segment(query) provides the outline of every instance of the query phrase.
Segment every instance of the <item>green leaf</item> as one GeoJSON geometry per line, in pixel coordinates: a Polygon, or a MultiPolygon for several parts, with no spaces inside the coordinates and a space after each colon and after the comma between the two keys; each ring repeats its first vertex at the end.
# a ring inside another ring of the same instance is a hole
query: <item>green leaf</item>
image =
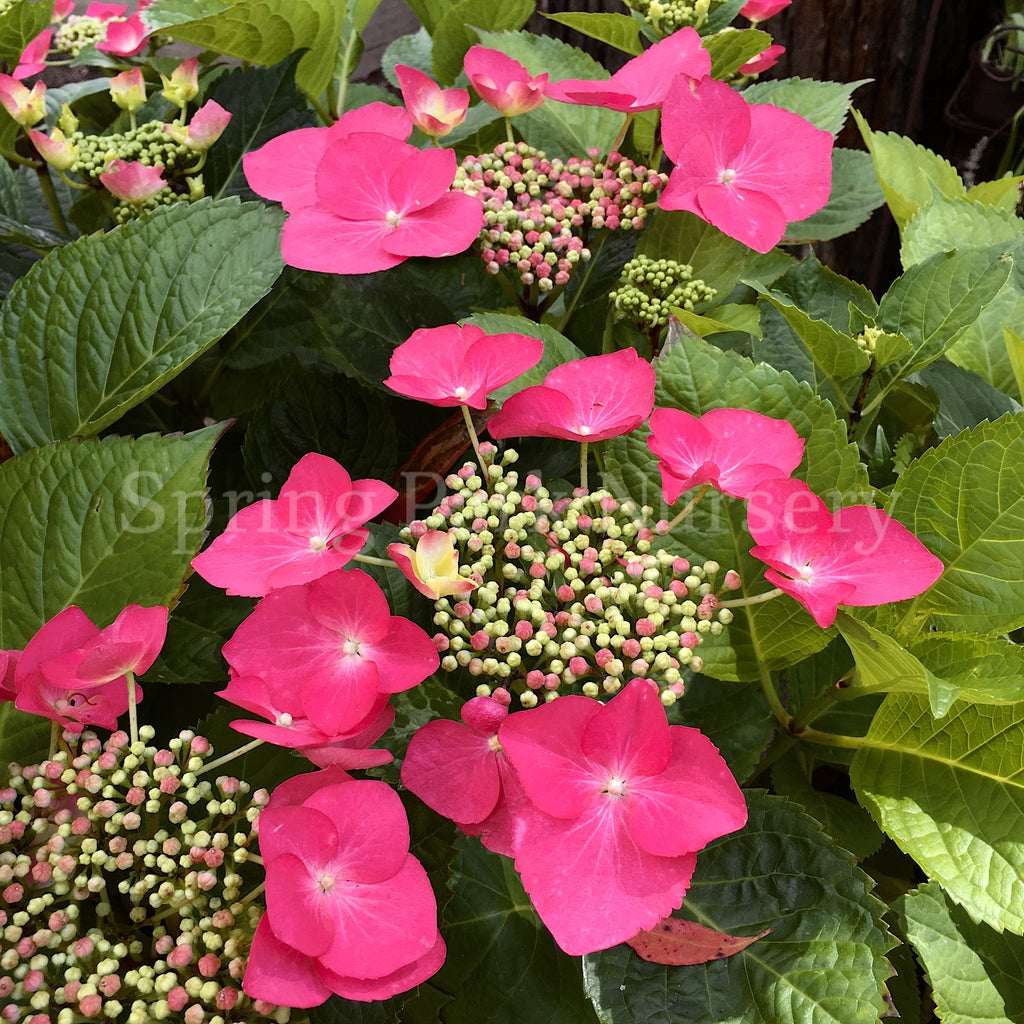
{"type": "Polygon", "coordinates": [[[535,323],[522,317],[490,313],[479,313],[468,317],[463,323],[475,325],[489,334],[518,333],[541,339],[544,343],[544,353],[540,362],[506,385],[490,394],[490,398],[500,406],[507,398],[529,386],[540,384],[551,370],[564,363],[583,358],[585,354],[568,339],[551,327],[535,323]]]}
{"type": "Polygon", "coordinates": [[[381,392],[347,381],[340,370],[321,365],[310,367],[295,367],[254,414],[247,430],[243,452],[249,479],[265,481],[275,491],[282,486],[295,463],[308,452],[319,452],[342,463],[353,479],[372,477],[388,478],[395,467],[397,451],[395,419],[381,392]]]}
{"type": "Polygon", "coordinates": [[[1024,398],[1024,339],[1008,327],[1004,326],[1003,331],[1004,341],[1016,388],[1016,393],[1019,397],[1024,398]]]}
{"type": "Polygon", "coordinates": [[[536,915],[510,859],[485,850],[476,838],[461,837],[454,843],[458,851],[450,883],[453,895],[445,909],[443,934],[448,947],[448,960],[431,982],[454,996],[444,1010],[445,1024],[480,1024],[483,996],[485,992],[487,1024],[559,1024],[566,1021],[587,1024],[595,1020],[582,991],[578,960],[561,952],[536,915]]]}
{"type": "Polygon", "coordinates": [[[629,15],[617,13],[601,13],[584,11],[554,14],[542,13],[545,18],[566,26],[586,36],[597,40],[635,57],[643,52],[638,21],[629,15]]]}
{"type": "Polygon", "coordinates": [[[800,115],[817,127],[836,136],[843,127],[853,92],[862,85],[869,83],[868,79],[845,84],[793,77],[753,83],[742,92],[746,100],[754,104],[769,103],[800,115]]]}
{"type": "Polygon", "coordinates": [[[915,948],[930,981],[938,1018],[946,1024],[1011,1024],[1024,1018],[1024,940],[1012,935],[1001,934],[971,920],[967,913],[950,902],[936,883],[928,883],[907,894],[896,904],[909,940],[915,948]]]}
{"type": "Polygon", "coordinates": [[[406,0],[407,4],[416,16],[420,23],[428,33],[432,34],[437,24],[451,5],[451,0],[406,0]]]}
{"type": "MultiPolygon", "coordinates": [[[[598,107],[580,106],[548,100],[539,107],[516,118],[517,128],[530,143],[551,157],[582,157],[593,146],[605,153],[609,150],[623,124],[624,115],[598,107]]],[[[479,40],[484,46],[501,51],[524,65],[532,76],[558,69],[558,76],[588,79],[606,79],[609,75],[602,65],[582,51],[552,37],[535,35],[527,32],[479,32],[479,40]]]]}
{"type": "Polygon", "coordinates": [[[724,332],[740,331],[757,337],[761,336],[760,313],[756,306],[745,304],[727,304],[707,310],[705,315],[700,315],[681,308],[673,308],[673,314],[692,331],[702,337],[724,332]]]}
{"type": "Polygon", "coordinates": [[[346,6],[334,0],[235,0],[229,5],[221,3],[214,9],[208,4],[184,3],[180,0],[161,0],[147,9],[144,16],[148,24],[177,40],[244,61],[264,65],[273,65],[302,49],[308,50],[299,63],[296,75],[297,85],[306,92],[318,97],[331,81],[338,57],[346,6]]]}
{"type": "Polygon", "coordinates": [[[712,57],[711,77],[722,80],[736,72],[739,67],[766,49],[773,42],[770,33],[754,29],[745,29],[706,37],[703,45],[712,57]]]}
{"type": "MultiPolygon", "coordinates": [[[[698,416],[715,407],[742,407],[789,421],[806,441],[804,458],[795,475],[805,480],[813,490],[835,505],[862,502],[870,491],[855,447],[847,444],[845,427],[828,403],[813,396],[807,386],[765,364],[754,364],[733,353],[724,352],[698,340],[686,337],[657,363],[656,406],[679,408],[698,416]]],[[[796,663],[825,646],[830,638],[800,606],[786,597],[736,610],[736,617],[719,638],[707,638],[699,650],[708,675],[725,680],[752,680],[760,677],[759,658],[772,669],[796,663]]],[[[739,572],[744,585],[737,595],[750,596],[770,589],[763,580],[764,565],[748,554],[754,543],[746,529],[745,503],[710,491],[687,520],[671,534],[681,554],[694,560],[712,559],[739,572]]],[[[661,480],[656,459],[646,445],[646,428],[610,441],[606,448],[606,487],[657,509],[656,516],[670,516],[661,501],[661,480]]]]}
{"type": "Polygon", "coordinates": [[[504,0],[498,5],[492,0],[459,0],[450,4],[432,32],[434,42],[433,55],[435,77],[443,84],[453,84],[463,70],[463,61],[466,51],[478,42],[476,29],[486,29],[490,32],[515,31],[522,28],[534,12],[536,0],[504,0]]]}
{"type": "Polygon", "coordinates": [[[930,150],[898,134],[872,131],[863,117],[854,109],[853,114],[872,158],[882,189],[891,212],[901,231],[922,207],[928,206],[936,195],[953,198],[966,196],[964,185],[958,173],[950,163],[930,150]]]}
{"type": "Polygon", "coordinates": [[[1011,211],[1015,209],[1019,193],[1019,186],[1024,179],[1021,175],[992,181],[981,182],[968,189],[966,195],[969,200],[1011,211]]]}
{"type": "Polygon", "coordinates": [[[7,785],[7,766],[11,761],[23,765],[37,763],[47,756],[50,741],[51,721],[40,716],[17,710],[11,700],[0,705],[0,785],[7,785]]]}
{"type": "Polygon", "coordinates": [[[967,238],[973,246],[1010,241],[1024,232],[1024,222],[1020,221],[1012,211],[979,203],[973,203],[962,197],[950,198],[937,195],[930,204],[921,208],[906,224],[902,232],[900,258],[904,269],[921,262],[930,256],[956,248],[967,238]]]}
{"type": "Polygon", "coordinates": [[[245,153],[253,151],[272,139],[296,129],[315,125],[315,118],[307,109],[294,83],[295,69],[299,59],[297,54],[272,68],[235,69],[217,79],[207,98],[219,103],[232,113],[232,118],[216,145],[210,149],[203,173],[208,194],[216,198],[238,195],[246,199],[255,198],[255,193],[248,187],[242,168],[242,158],[245,153]]]}
{"type": "Polygon", "coordinates": [[[872,212],[885,202],[869,153],[837,147],[833,151],[833,166],[831,190],[827,204],[820,210],[802,221],[792,223],[787,226],[783,244],[791,244],[830,240],[853,231],[868,219],[872,212]]]}
{"type": "MultiPolygon", "coordinates": [[[[1024,589],[1019,584],[1024,575],[1024,414],[1003,417],[946,440],[917,459],[897,480],[886,511],[914,533],[946,566],[941,578],[927,591],[906,605],[905,622],[930,616],[941,630],[1000,634],[1024,625],[1024,589]]],[[[910,629],[910,640],[920,630],[910,629]]]]}
{"type": "Polygon", "coordinates": [[[982,377],[942,358],[908,377],[908,382],[922,384],[934,390],[940,401],[939,411],[934,420],[934,428],[939,437],[944,438],[978,426],[985,420],[994,420],[1005,414],[1023,411],[1021,405],[1011,397],[996,389],[982,377]]]}
{"type": "Polygon", "coordinates": [[[930,671],[944,679],[948,685],[959,688],[963,699],[983,704],[994,703],[1012,703],[1024,699],[1024,647],[1001,637],[960,632],[956,633],[930,632],[924,634],[908,646],[908,651],[930,671]]]}
{"type": "Polygon", "coordinates": [[[1020,752],[1024,747],[1024,704],[1000,706],[956,702],[944,719],[934,719],[925,698],[912,694],[890,694],[877,712],[864,746],[854,756],[850,777],[859,800],[893,840],[974,917],[999,930],[1024,931],[1024,780],[1020,768],[1020,752]]]}
{"type": "Polygon", "coordinates": [[[331,996],[327,1001],[306,1011],[310,1024],[395,1024],[399,1019],[399,1013],[404,999],[400,995],[384,1001],[360,1002],[343,999],[337,996],[331,996]]]}
{"type": "Polygon", "coordinates": [[[0,311],[0,334],[6,341],[0,356],[0,430],[15,452],[78,434],[95,434],[161,387],[221,337],[271,287],[282,266],[279,253],[280,213],[261,204],[244,204],[228,199],[163,207],[106,234],[85,236],[45,257],[15,285],[0,311]]]}
{"type": "Polygon", "coordinates": [[[176,600],[207,526],[206,475],[211,449],[224,427],[218,424],[183,436],[70,440],[0,462],[0,506],[7,511],[0,531],[0,649],[22,648],[43,623],[72,603],[81,607],[97,625],[106,626],[127,604],[170,605],[176,600]]]}
{"type": "Polygon", "coordinates": [[[404,64],[430,75],[433,69],[433,41],[426,29],[421,27],[417,32],[400,36],[387,45],[381,59],[381,71],[393,89],[400,92],[400,84],[394,70],[395,64],[404,64]]]}
{"type": "Polygon", "coordinates": [[[732,290],[743,272],[745,259],[751,254],[748,248],[689,212],[659,210],[644,229],[636,253],[655,259],[665,258],[692,265],[694,277],[703,280],[707,286],[715,289],[718,297],[723,300],[732,290]]]}
{"type": "Polygon", "coordinates": [[[15,68],[24,49],[53,19],[53,0],[13,0],[0,11],[0,63],[8,65],[11,70],[15,68]]]}
{"type": "Polygon", "coordinates": [[[696,871],[679,916],[735,936],[752,935],[770,926],[771,933],[733,956],[701,965],[672,967],[644,962],[624,945],[584,957],[585,988],[603,1022],[641,1022],[652,1024],[809,1024],[875,1024],[885,1007],[881,992],[889,970],[884,953],[893,943],[881,920],[882,905],[869,894],[871,880],[853,864],[853,858],[819,830],[820,826],[787,801],[752,791],[748,796],[749,821],[743,830],[718,840],[698,854],[696,871]]]}

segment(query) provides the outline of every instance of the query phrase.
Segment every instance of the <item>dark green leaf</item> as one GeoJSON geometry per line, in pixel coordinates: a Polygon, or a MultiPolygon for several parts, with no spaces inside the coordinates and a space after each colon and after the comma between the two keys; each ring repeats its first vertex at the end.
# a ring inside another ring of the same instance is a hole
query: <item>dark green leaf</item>
{"type": "Polygon", "coordinates": [[[536,0],[504,0],[499,5],[490,0],[454,0],[432,30],[433,42],[433,66],[436,78],[443,84],[452,84],[463,70],[463,59],[467,50],[478,42],[476,29],[485,29],[489,32],[515,31],[522,28],[534,12],[536,0]]]}

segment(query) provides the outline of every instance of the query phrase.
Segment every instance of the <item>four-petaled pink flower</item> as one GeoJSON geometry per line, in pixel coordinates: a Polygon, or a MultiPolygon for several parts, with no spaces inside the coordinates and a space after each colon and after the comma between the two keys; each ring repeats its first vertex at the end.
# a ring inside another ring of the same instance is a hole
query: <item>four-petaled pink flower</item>
{"type": "Polygon", "coordinates": [[[409,825],[399,796],[388,784],[373,780],[353,780],[335,769],[295,778],[277,789],[259,818],[259,843],[266,874],[266,910],[254,937],[242,986],[250,997],[285,1006],[308,1008],[324,1002],[333,994],[352,1000],[380,1000],[412,988],[437,971],[444,961],[445,947],[437,928],[437,907],[431,884],[421,864],[409,852],[409,825]]]}
{"type": "Polygon", "coordinates": [[[745,825],[747,808],[738,785],[714,745],[696,729],[669,725],[654,686],[647,680],[634,680],[605,705],[586,697],[569,695],[525,713],[512,714],[499,730],[500,743],[515,769],[527,801],[516,810],[515,865],[538,913],[562,949],[573,956],[609,948],[654,925],[681,904],[696,862],[696,853],[713,840],[745,825]]]}
{"type": "Polygon", "coordinates": [[[506,117],[512,117],[535,109],[544,102],[548,73],[532,77],[527,69],[516,60],[499,51],[476,45],[467,50],[464,60],[464,69],[470,83],[483,100],[506,117]]]}
{"type": "Polygon", "coordinates": [[[727,495],[744,499],[762,480],[788,477],[800,463],[805,443],[789,422],[741,409],[714,409],[699,418],[678,409],[662,408],[654,410],[650,418],[651,433],[647,442],[650,449],[659,459],[664,499],[668,505],[673,504],[682,492],[704,484],[710,484],[727,495]]]}
{"type": "Polygon", "coordinates": [[[113,18],[107,21],[104,39],[96,44],[96,48],[100,51],[123,57],[134,56],[141,52],[151,32],[142,20],[138,12],[144,9],[149,3],[140,2],[137,11],[130,16],[113,18]]]}
{"type": "Polygon", "coordinates": [[[328,735],[342,735],[364,727],[380,695],[403,691],[419,684],[439,667],[439,656],[431,639],[421,628],[405,618],[391,615],[385,595],[370,576],[358,570],[336,570],[304,586],[286,587],[268,594],[240,625],[222,651],[235,675],[261,677],[272,694],[280,694],[290,687],[301,697],[303,711],[313,727],[328,735]]]}
{"type": "Polygon", "coordinates": [[[399,64],[393,67],[400,86],[404,103],[413,121],[420,130],[435,139],[447,135],[465,119],[469,104],[469,92],[464,89],[442,89],[426,74],[409,66],[399,64]]]}
{"type": "Polygon", "coordinates": [[[596,106],[627,113],[634,113],[663,106],[677,75],[683,72],[696,79],[709,75],[711,70],[711,56],[702,46],[700,36],[692,27],[684,27],[629,61],[607,80],[589,80],[569,79],[547,83],[546,94],[548,98],[581,105],[596,106]]]}
{"type": "Polygon", "coordinates": [[[765,71],[775,66],[780,57],[785,53],[785,47],[778,44],[772,44],[756,56],[738,68],[736,73],[746,76],[751,76],[765,71]]]}
{"type": "Polygon", "coordinates": [[[666,210],[687,210],[759,252],[767,252],[783,238],[787,223],[802,220],[824,206],[830,194],[833,138],[798,115],[769,104],[751,105],[725,83],[707,77],[699,82],[682,75],[675,80],[663,111],[662,129],[665,152],[675,165],[665,189],[659,194],[659,205],[666,210]]]}
{"type": "MultiPolygon", "coordinates": [[[[66,725],[96,725],[110,729],[116,728],[116,718],[128,708],[127,673],[142,674],[153,664],[166,637],[167,608],[130,605],[121,612],[112,624],[101,630],[77,606],[71,606],[50,619],[30,640],[17,662],[14,674],[15,706],[22,710],[45,716],[66,725]]],[[[136,700],[142,699],[141,689],[135,685],[136,700]]]]}
{"type": "Polygon", "coordinates": [[[116,159],[109,164],[107,170],[99,175],[99,180],[115,198],[134,203],[141,203],[153,197],[163,190],[167,185],[162,175],[163,169],[161,165],[148,166],[139,162],[116,159]]]}
{"type": "Polygon", "coordinates": [[[277,499],[263,499],[238,511],[218,538],[192,561],[193,569],[210,583],[233,595],[259,597],[279,588],[314,580],[348,563],[367,541],[368,530],[363,526],[396,499],[398,492],[383,482],[370,479],[352,481],[344,467],[327,456],[309,452],[293,468],[277,499]]]}
{"type": "Polygon", "coordinates": [[[188,126],[165,124],[164,129],[175,141],[195,151],[202,152],[217,142],[233,115],[213,100],[209,100],[193,114],[188,126]]]}
{"type": "Polygon", "coordinates": [[[766,20],[790,5],[793,0],[749,0],[738,12],[756,25],[760,21],[766,20]]]}
{"type": "Polygon", "coordinates": [[[491,697],[474,697],[461,708],[462,724],[446,719],[437,719],[420,727],[410,741],[402,765],[402,783],[432,809],[456,822],[465,834],[478,835],[488,850],[513,857],[516,811],[524,800],[516,775],[502,749],[498,734],[508,715],[507,707],[491,697]]]}
{"type": "Polygon", "coordinates": [[[395,349],[390,359],[391,375],[384,381],[385,385],[400,394],[442,407],[464,405],[481,410],[486,407],[488,394],[508,383],[539,362],[543,355],[543,343],[540,339],[513,333],[488,335],[478,326],[450,324],[434,328],[421,328],[395,349]]]}
{"type": "Polygon", "coordinates": [[[756,543],[750,554],[769,565],[764,578],[805,606],[820,627],[832,625],[839,605],[870,606],[908,599],[924,592],[940,577],[944,565],[912,533],[881,510],[868,506],[848,506],[830,514],[823,501],[798,479],[780,479],[763,482],[748,497],[748,529],[756,543]]]}
{"type": "Polygon", "coordinates": [[[346,769],[359,769],[386,764],[392,759],[391,753],[383,749],[370,749],[395,719],[395,708],[389,704],[390,694],[380,694],[363,720],[343,731],[327,732],[314,726],[307,716],[303,703],[304,690],[291,685],[280,686],[273,678],[269,683],[258,676],[239,676],[232,673],[229,685],[217,694],[226,701],[264,718],[264,722],[241,719],[228,723],[238,732],[280,746],[292,748],[320,767],[334,765],[346,769]]]}
{"type": "Polygon", "coordinates": [[[589,357],[560,365],[549,373],[542,384],[526,388],[507,399],[502,408],[488,423],[488,430],[495,439],[524,436],[552,437],[583,442],[604,440],[630,432],[642,423],[650,414],[654,399],[655,375],[653,368],[631,348],[612,353],[589,357]]]}
{"type": "Polygon", "coordinates": [[[416,590],[435,601],[444,596],[464,596],[478,588],[476,582],[460,575],[458,569],[458,555],[449,533],[438,531],[427,531],[417,541],[415,548],[405,544],[395,543],[388,545],[388,554],[416,590]]]}

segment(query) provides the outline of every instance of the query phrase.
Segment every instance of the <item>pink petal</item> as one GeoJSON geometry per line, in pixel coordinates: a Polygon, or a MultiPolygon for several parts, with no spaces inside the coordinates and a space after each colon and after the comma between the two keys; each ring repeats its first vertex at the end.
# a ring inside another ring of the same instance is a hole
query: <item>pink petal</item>
{"type": "Polygon", "coordinates": [[[702,217],[724,233],[758,252],[766,253],[781,240],[785,232],[787,219],[774,199],[765,193],[731,184],[716,183],[703,186],[696,192],[696,201],[702,217]]]}
{"type": "Polygon", "coordinates": [[[649,48],[641,54],[626,63],[611,79],[615,86],[631,93],[637,98],[628,109],[638,111],[662,107],[673,86],[674,76],[683,73],[695,79],[702,79],[711,73],[711,55],[703,48],[700,36],[692,27],[684,27],[649,48]]]}
{"type": "Polygon", "coordinates": [[[287,264],[296,268],[327,273],[348,274],[373,273],[391,268],[403,262],[405,257],[394,255],[384,250],[383,242],[391,230],[382,213],[377,220],[354,220],[344,219],[321,205],[311,205],[293,212],[282,229],[282,257],[287,264]]]}
{"type": "Polygon", "coordinates": [[[674,77],[662,113],[662,132],[666,155],[685,173],[694,165],[694,154],[682,154],[685,146],[700,136],[706,138],[709,149],[700,151],[698,174],[711,173],[715,176],[737,156],[746,144],[751,133],[752,107],[734,90],[723,82],[710,78],[699,80],[685,74],[674,77]]]}
{"type": "Polygon", "coordinates": [[[408,113],[404,108],[379,101],[375,101],[361,107],[346,111],[329,130],[331,141],[359,132],[366,132],[384,134],[403,142],[407,140],[412,131],[413,125],[408,113]]]}
{"type": "Polygon", "coordinates": [[[339,739],[354,729],[369,714],[377,699],[380,680],[377,665],[358,656],[338,657],[332,664],[309,674],[302,695],[304,710],[311,723],[331,740],[339,739]]]}
{"type": "MultiPolygon", "coordinates": [[[[771,567],[765,573],[765,579],[801,604],[811,615],[819,627],[826,628],[831,626],[836,616],[839,604],[849,604],[856,590],[852,584],[839,580],[817,579],[809,581],[791,578],[794,574],[788,566],[783,566],[780,572],[771,567]]],[[[769,564],[773,564],[770,554],[759,554],[760,548],[753,548],[750,553],[769,564]]]]}
{"type": "Polygon", "coordinates": [[[458,164],[454,150],[436,148],[422,151],[409,146],[411,151],[396,165],[388,182],[389,193],[393,202],[392,208],[403,216],[431,205],[447,193],[454,180],[458,164]]]}
{"type": "MultiPolygon", "coordinates": [[[[320,879],[326,872],[291,854],[283,853],[266,863],[266,891],[267,913],[276,936],[285,944],[307,956],[319,957],[329,951],[334,941],[334,921],[330,915],[323,913],[323,895],[320,879]]],[[[287,808],[280,813],[296,813],[302,818],[302,809],[287,808]]]]}
{"type": "Polygon", "coordinates": [[[341,784],[353,780],[346,772],[333,768],[296,775],[282,782],[273,790],[268,808],[275,808],[287,806],[300,806],[310,797],[325,787],[341,784]]]}
{"type": "Polygon", "coordinates": [[[331,140],[330,128],[304,128],[286,133],[271,140],[258,149],[243,156],[243,170],[249,185],[259,196],[282,203],[289,212],[316,203],[316,169],[331,140]]]}
{"type": "Polygon", "coordinates": [[[392,625],[389,606],[382,590],[368,574],[358,569],[338,571],[313,582],[308,589],[308,606],[310,614],[321,627],[338,635],[338,646],[344,640],[350,640],[361,644],[383,641],[392,625]]]}
{"type": "Polygon", "coordinates": [[[763,482],[747,496],[747,526],[754,540],[761,546],[787,546],[793,553],[794,560],[802,564],[828,550],[832,542],[832,516],[822,500],[802,481],[794,479],[776,479],[763,482]]]}
{"type": "Polygon", "coordinates": [[[501,410],[488,421],[487,430],[496,441],[512,437],[527,437],[531,436],[552,437],[578,441],[583,439],[580,434],[569,426],[576,422],[575,411],[570,400],[558,390],[536,384],[512,395],[503,404],[501,410]]]}
{"type": "MultiPolygon", "coordinates": [[[[421,151],[392,137],[376,133],[356,133],[330,143],[317,167],[316,182],[318,202],[331,211],[348,220],[384,223],[387,212],[402,212],[391,194],[390,182],[399,168],[421,151]]],[[[454,166],[451,177],[444,187],[445,191],[454,177],[454,166]]],[[[449,157],[454,162],[454,153],[449,157]]]]}
{"type": "Polygon", "coordinates": [[[763,480],[789,476],[801,462],[805,443],[790,422],[742,409],[714,409],[705,414],[700,420],[712,435],[715,460],[719,466],[718,489],[734,497],[745,498],[763,480]]]}
{"type": "Polygon", "coordinates": [[[439,933],[434,943],[424,955],[384,977],[368,979],[356,979],[336,974],[328,970],[322,964],[318,968],[320,976],[333,992],[344,999],[362,1001],[383,1000],[412,989],[435,974],[445,962],[446,947],[439,933]]]}
{"type": "Polygon", "coordinates": [[[672,742],[664,708],[654,687],[648,681],[636,679],[632,681],[587,722],[581,737],[581,748],[587,758],[606,769],[608,773],[625,781],[628,789],[635,777],[657,775],[667,768],[672,751],[672,742]]]}
{"type": "Polygon", "coordinates": [[[683,491],[718,478],[718,466],[713,460],[713,446],[710,432],[700,419],[681,410],[668,408],[658,408],[650,416],[651,433],[647,440],[648,447],[659,459],[659,468],[662,473],[663,496],[666,504],[673,505],[683,491]]]}
{"type": "Polygon", "coordinates": [[[420,627],[405,618],[392,616],[387,636],[381,640],[363,644],[362,649],[365,657],[373,661],[379,672],[378,686],[381,692],[392,693],[400,692],[417,685],[438,669],[440,662],[437,650],[429,635],[420,627]]]}
{"type": "MultiPolygon", "coordinates": [[[[339,830],[329,814],[318,809],[306,807],[304,802],[316,794],[310,794],[303,799],[303,805],[266,807],[261,813],[259,826],[260,854],[268,867],[281,856],[289,855],[304,863],[328,861],[335,857],[339,844],[339,830]]],[[[340,788],[354,783],[345,781],[329,788],[340,788]]],[[[278,930],[278,937],[285,938],[278,930]]]]}
{"type": "Polygon", "coordinates": [[[271,928],[268,914],[264,915],[257,927],[250,950],[242,985],[243,991],[253,999],[264,999],[273,1004],[301,1008],[308,1008],[322,1004],[331,996],[331,990],[320,978],[315,960],[298,952],[275,937],[271,928]]]}
{"type": "Polygon", "coordinates": [[[447,192],[426,206],[410,210],[402,217],[400,223],[381,238],[381,245],[386,252],[406,257],[413,256],[443,257],[461,252],[473,244],[484,224],[483,210],[479,198],[462,192],[447,192]]]}
{"type": "Polygon", "coordinates": [[[165,606],[147,607],[129,605],[120,613],[112,624],[104,629],[85,646],[85,656],[78,668],[79,678],[87,682],[108,682],[125,675],[129,670],[139,676],[150,668],[158,656],[166,638],[168,610],[165,606]]]}

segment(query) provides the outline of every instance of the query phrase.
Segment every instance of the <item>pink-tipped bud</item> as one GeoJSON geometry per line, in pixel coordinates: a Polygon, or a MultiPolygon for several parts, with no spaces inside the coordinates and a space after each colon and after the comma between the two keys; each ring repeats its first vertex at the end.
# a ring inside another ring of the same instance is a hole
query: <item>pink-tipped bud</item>
{"type": "Polygon", "coordinates": [[[132,114],[146,102],[146,87],[141,69],[136,67],[112,77],[109,84],[112,101],[120,108],[132,114]]]}
{"type": "Polygon", "coordinates": [[[198,94],[198,57],[191,57],[182,63],[174,70],[169,78],[161,74],[163,88],[162,95],[181,109],[198,94]]]}

